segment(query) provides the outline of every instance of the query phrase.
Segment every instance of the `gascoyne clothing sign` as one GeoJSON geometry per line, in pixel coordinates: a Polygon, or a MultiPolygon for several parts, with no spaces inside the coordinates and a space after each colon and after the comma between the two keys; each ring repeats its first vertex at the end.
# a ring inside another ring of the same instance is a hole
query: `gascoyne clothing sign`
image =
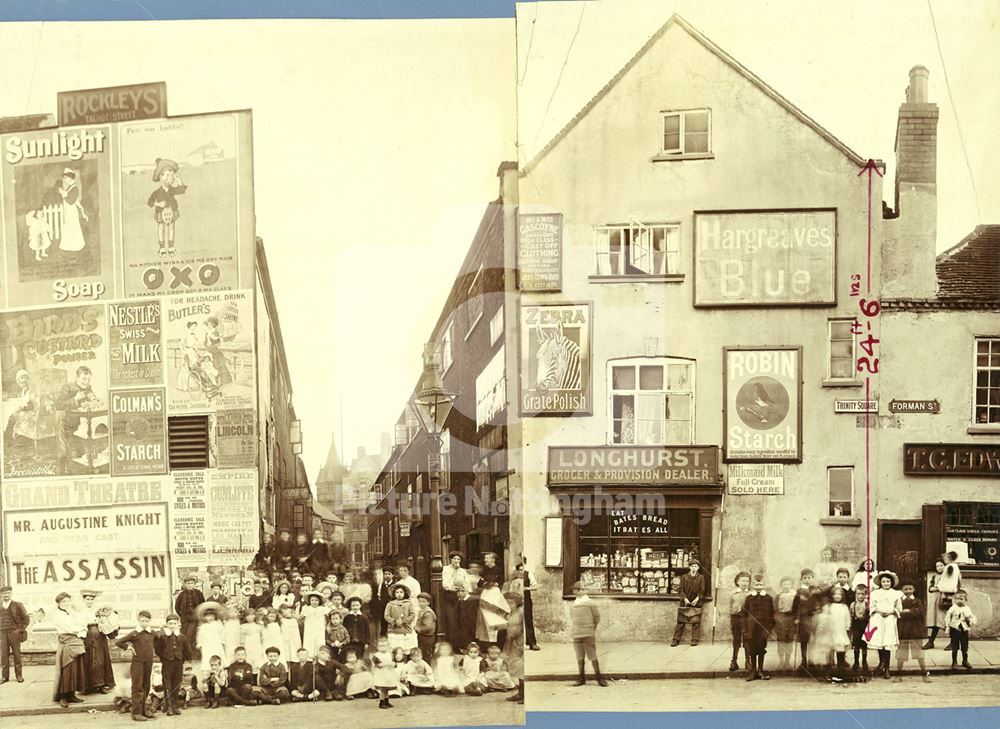
{"type": "Polygon", "coordinates": [[[590,414],[592,409],[591,374],[591,341],[592,331],[591,310],[589,302],[559,305],[522,306],[520,311],[521,415],[575,415],[590,414]]]}
{"type": "Polygon", "coordinates": [[[719,306],[835,304],[836,211],[832,209],[816,210],[764,211],[716,211],[695,213],[695,306],[719,306]]]}
{"type": "Polygon", "coordinates": [[[727,461],[773,461],[796,462],[801,460],[801,348],[776,348],[760,349],[724,348],[724,355],[724,409],[725,455],[727,461]]]}

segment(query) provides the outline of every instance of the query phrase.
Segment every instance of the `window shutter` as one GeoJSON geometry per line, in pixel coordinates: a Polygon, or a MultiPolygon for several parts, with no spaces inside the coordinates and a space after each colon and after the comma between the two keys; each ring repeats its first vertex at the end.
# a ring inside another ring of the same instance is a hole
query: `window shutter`
{"type": "Polygon", "coordinates": [[[945,510],[943,504],[923,504],[922,509],[922,568],[929,571],[934,569],[935,562],[945,550],[945,527],[944,520],[945,510]]]}
{"type": "Polygon", "coordinates": [[[171,469],[200,469],[209,467],[209,429],[207,416],[173,416],[168,419],[169,463],[171,469]]]}

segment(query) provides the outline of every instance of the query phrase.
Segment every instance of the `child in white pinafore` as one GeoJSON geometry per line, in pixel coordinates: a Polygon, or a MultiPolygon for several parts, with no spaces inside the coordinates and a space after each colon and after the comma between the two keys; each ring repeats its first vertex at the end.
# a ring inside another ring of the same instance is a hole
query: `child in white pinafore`
{"type": "Polygon", "coordinates": [[[325,644],[325,637],[326,621],[330,608],[322,605],[322,595],[317,592],[306,593],[307,604],[300,609],[303,616],[303,632],[302,647],[306,649],[311,659],[315,659],[318,649],[325,644]]]}
{"type": "Polygon", "coordinates": [[[207,673],[210,669],[210,660],[213,655],[222,657],[225,653],[223,638],[224,634],[223,624],[218,619],[217,610],[209,608],[204,610],[201,617],[202,621],[198,628],[196,638],[197,647],[201,652],[202,657],[201,666],[201,671],[207,673]]]}
{"type": "Polygon", "coordinates": [[[289,654],[285,651],[283,637],[278,619],[278,615],[277,611],[272,609],[267,611],[265,619],[263,635],[263,645],[268,646],[279,647],[279,662],[285,666],[287,671],[290,667],[290,663],[296,659],[297,653],[293,654],[289,654]]]}
{"type": "Polygon", "coordinates": [[[257,621],[256,613],[251,610],[247,610],[244,615],[244,621],[240,628],[240,644],[245,648],[246,659],[255,673],[265,661],[262,642],[263,634],[263,628],[257,621]]]}
{"type": "Polygon", "coordinates": [[[299,651],[303,646],[300,632],[298,619],[294,616],[291,606],[283,604],[280,610],[279,624],[280,628],[281,640],[277,645],[282,649],[282,655],[293,656],[297,656],[299,651]]]}
{"type": "Polygon", "coordinates": [[[903,593],[897,589],[898,577],[891,571],[881,571],[875,578],[874,583],[878,587],[872,590],[870,598],[870,614],[868,629],[874,631],[868,643],[868,647],[877,649],[880,660],[876,673],[887,679],[891,677],[889,667],[891,651],[898,648],[899,642],[897,622],[902,612],[902,603],[903,593]]]}
{"type": "Polygon", "coordinates": [[[433,667],[434,675],[434,687],[436,691],[446,695],[464,694],[463,677],[460,673],[458,666],[458,657],[454,655],[452,645],[443,641],[438,644],[433,667]]]}

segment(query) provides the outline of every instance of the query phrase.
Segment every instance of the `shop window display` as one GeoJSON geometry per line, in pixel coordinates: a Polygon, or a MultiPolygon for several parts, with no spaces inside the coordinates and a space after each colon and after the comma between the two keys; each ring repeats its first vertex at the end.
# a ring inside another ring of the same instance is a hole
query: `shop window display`
{"type": "Polygon", "coordinates": [[[681,575],[687,571],[691,559],[698,555],[698,509],[668,509],[655,512],[618,511],[591,514],[579,527],[579,578],[592,594],[665,596],[677,594],[681,575]]]}

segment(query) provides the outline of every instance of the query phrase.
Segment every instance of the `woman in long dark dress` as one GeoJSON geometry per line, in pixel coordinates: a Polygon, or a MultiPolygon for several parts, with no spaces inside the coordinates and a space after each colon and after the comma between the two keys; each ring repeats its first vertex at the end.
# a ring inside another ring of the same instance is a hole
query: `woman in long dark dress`
{"type": "Polygon", "coordinates": [[[108,641],[116,637],[118,633],[117,614],[107,607],[95,610],[95,601],[98,594],[97,590],[86,589],[81,592],[85,608],[80,611],[81,621],[87,623],[87,634],[84,640],[85,649],[84,664],[86,693],[108,693],[115,685],[113,670],[108,641]]]}
{"type": "Polygon", "coordinates": [[[73,609],[71,596],[64,592],[56,596],[57,608],[54,613],[53,620],[57,635],[57,642],[55,662],[56,672],[54,684],[53,699],[65,708],[71,703],[80,703],[84,700],[76,696],[76,692],[83,692],[85,688],[85,673],[83,661],[85,653],[83,637],[88,633],[85,619],[73,609]]]}

